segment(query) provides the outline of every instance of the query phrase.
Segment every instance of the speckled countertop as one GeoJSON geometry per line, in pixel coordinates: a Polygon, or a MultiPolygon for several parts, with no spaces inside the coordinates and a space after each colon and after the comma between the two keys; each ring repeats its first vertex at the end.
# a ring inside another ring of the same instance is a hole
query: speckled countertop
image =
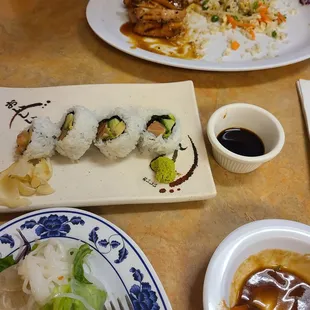
{"type": "MultiPolygon", "coordinates": [[[[286,135],[285,146],[279,157],[249,175],[236,175],[223,170],[213,159],[208,145],[212,169],[218,193],[217,197],[209,201],[172,204],[128,206],[94,207],[91,211],[103,216],[123,229],[139,244],[150,260],[158,274],[166,290],[174,309],[181,310],[189,309],[198,310],[202,309],[202,288],[205,271],[212,254],[224,237],[237,227],[251,221],[268,218],[280,218],[294,220],[310,224],[310,149],[295,83],[299,78],[310,79],[310,60],[292,66],[266,71],[246,73],[216,73],[200,72],[171,68],[146,62],[124,54],[102,42],[89,28],[85,18],[86,0],[55,0],[51,1],[39,0],[0,0],[0,86],[19,87],[33,87],[78,84],[107,83],[155,83],[194,80],[202,124],[205,126],[210,115],[220,106],[232,102],[248,102],[263,107],[275,115],[283,125],[286,135]]],[[[14,218],[16,214],[11,215],[0,215],[1,222],[14,218]]]]}

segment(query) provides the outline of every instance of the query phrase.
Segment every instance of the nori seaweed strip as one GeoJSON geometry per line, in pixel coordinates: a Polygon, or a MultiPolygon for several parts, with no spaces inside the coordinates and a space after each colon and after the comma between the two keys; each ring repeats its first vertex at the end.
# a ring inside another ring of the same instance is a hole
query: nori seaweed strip
{"type": "Polygon", "coordinates": [[[108,122],[113,119],[115,119],[115,118],[121,122],[121,121],[125,122],[117,115],[111,117],[110,118],[101,120],[100,123],[104,122],[108,122]]]}

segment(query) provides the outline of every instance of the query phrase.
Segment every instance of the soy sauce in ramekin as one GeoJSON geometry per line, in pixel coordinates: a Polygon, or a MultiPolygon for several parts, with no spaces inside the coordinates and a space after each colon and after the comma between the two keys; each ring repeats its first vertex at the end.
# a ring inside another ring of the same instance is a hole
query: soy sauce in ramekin
{"type": "Polygon", "coordinates": [[[253,132],[247,129],[241,128],[229,128],[222,131],[217,137],[218,141],[227,149],[232,152],[239,155],[251,157],[260,156],[265,154],[265,148],[263,143],[259,136],[253,132]]]}

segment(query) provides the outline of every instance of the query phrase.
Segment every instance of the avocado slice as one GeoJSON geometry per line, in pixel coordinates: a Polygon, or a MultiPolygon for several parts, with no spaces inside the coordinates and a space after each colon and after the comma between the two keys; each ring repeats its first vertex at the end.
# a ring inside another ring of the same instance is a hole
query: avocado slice
{"type": "Polygon", "coordinates": [[[126,127],[125,123],[122,121],[120,121],[116,120],[119,122],[114,122],[114,123],[109,125],[110,127],[110,129],[113,134],[114,138],[117,138],[118,137],[125,131],[126,127]]]}
{"type": "Polygon", "coordinates": [[[71,130],[73,127],[74,115],[71,113],[69,113],[66,118],[65,122],[63,126],[64,129],[71,130]]]}
{"type": "Polygon", "coordinates": [[[162,119],[162,123],[166,128],[166,129],[171,131],[172,128],[175,124],[175,120],[169,119],[162,119]]]}
{"type": "Polygon", "coordinates": [[[171,119],[162,119],[161,123],[165,126],[166,130],[165,135],[164,133],[163,138],[167,138],[171,135],[173,127],[175,124],[175,120],[171,119]]]}
{"type": "Polygon", "coordinates": [[[97,139],[102,139],[103,141],[110,140],[114,139],[121,135],[125,130],[126,129],[126,125],[123,121],[118,119],[117,117],[114,117],[108,120],[103,120],[99,125],[97,135],[97,139]]]}
{"type": "Polygon", "coordinates": [[[176,119],[174,115],[172,114],[167,115],[169,116],[171,120],[176,121],[176,119]]]}
{"type": "Polygon", "coordinates": [[[68,113],[70,114],[67,114],[65,121],[62,126],[61,129],[61,133],[58,139],[59,140],[61,141],[62,140],[65,138],[69,131],[73,129],[74,115],[73,113],[68,113]]]}
{"type": "Polygon", "coordinates": [[[108,123],[109,128],[111,129],[116,126],[120,123],[120,120],[116,118],[113,118],[109,120],[108,123]]]}

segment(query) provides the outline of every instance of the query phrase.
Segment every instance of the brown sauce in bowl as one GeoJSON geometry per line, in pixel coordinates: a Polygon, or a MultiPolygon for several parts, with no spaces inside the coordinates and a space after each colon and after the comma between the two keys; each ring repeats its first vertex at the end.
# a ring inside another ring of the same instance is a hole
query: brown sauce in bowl
{"type": "Polygon", "coordinates": [[[240,310],[310,310],[310,255],[306,255],[290,251],[275,249],[268,249],[249,257],[240,265],[234,275],[230,290],[229,306],[228,308],[223,300],[223,309],[240,310]]]}
{"type": "Polygon", "coordinates": [[[237,304],[237,306],[232,308],[234,310],[253,310],[266,309],[289,310],[303,310],[310,309],[310,288],[309,284],[291,271],[287,270],[267,268],[267,269],[256,271],[246,280],[240,292],[237,304]]]}

